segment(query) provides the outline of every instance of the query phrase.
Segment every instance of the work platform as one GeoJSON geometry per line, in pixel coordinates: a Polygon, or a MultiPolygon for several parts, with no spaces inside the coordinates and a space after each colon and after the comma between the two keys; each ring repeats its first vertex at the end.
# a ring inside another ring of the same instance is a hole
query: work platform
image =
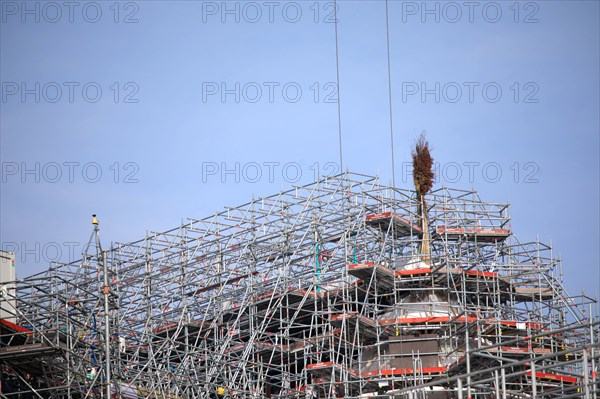
{"type": "Polygon", "coordinates": [[[423,234],[423,230],[416,222],[411,219],[406,219],[393,212],[385,212],[381,213],[367,215],[365,219],[367,225],[380,230],[386,233],[390,230],[390,233],[397,237],[420,236],[423,234]]]}

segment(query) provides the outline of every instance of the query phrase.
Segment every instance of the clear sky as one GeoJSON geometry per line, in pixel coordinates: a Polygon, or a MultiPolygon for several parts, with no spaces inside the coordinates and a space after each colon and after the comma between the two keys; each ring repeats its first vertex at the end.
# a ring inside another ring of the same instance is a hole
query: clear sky
{"type": "MultiPolygon", "coordinates": [[[[15,2],[0,1],[1,158],[0,239],[3,249],[16,250],[19,277],[45,269],[50,259],[72,260],[78,257],[91,231],[90,214],[100,215],[103,242],[136,240],[151,232],[175,227],[186,217],[204,217],[217,210],[314,180],[316,171],[333,172],[339,161],[335,34],[331,2],[303,1],[258,1],[15,2]]],[[[599,3],[595,1],[480,2],[389,2],[388,16],[397,186],[412,186],[407,170],[412,145],[421,131],[427,131],[440,177],[437,185],[478,189],[485,201],[511,201],[514,232],[521,241],[551,241],[564,260],[566,286],[571,293],[599,291],[599,107],[599,3]]],[[[385,1],[343,1],[338,2],[339,68],[344,167],[391,181],[391,169],[385,1]]]]}

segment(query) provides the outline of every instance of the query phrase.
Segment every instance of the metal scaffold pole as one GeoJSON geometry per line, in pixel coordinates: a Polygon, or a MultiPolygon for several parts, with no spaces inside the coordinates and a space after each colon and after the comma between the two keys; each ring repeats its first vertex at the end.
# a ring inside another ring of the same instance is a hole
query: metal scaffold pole
{"type": "Polygon", "coordinates": [[[111,398],[111,372],[110,333],[111,335],[109,314],[110,310],[109,298],[110,290],[109,285],[108,271],[107,250],[103,250],[102,253],[103,275],[104,283],[103,287],[104,305],[104,316],[105,334],[104,338],[105,342],[105,380],[106,388],[105,386],[106,398],[111,398]]]}

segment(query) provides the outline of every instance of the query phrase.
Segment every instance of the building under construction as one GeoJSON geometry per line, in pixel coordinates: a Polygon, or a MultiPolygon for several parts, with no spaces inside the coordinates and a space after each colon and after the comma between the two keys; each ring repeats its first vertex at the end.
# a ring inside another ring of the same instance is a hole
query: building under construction
{"type": "Polygon", "coordinates": [[[80,261],[51,266],[47,272],[2,285],[0,332],[0,367],[3,398],[416,398],[596,398],[600,397],[597,302],[588,296],[569,296],[562,286],[562,266],[551,246],[538,242],[522,242],[513,234],[508,204],[484,202],[476,192],[444,188],[429,191],[421,200],[417,192],[381,184],[378,178],[346,172],[223,211],[203,219],[190,219],[179,227],[160,233],[148,233],[140,241],[101,247],[98,220],[93,221],[93,233],[80,261]]]}

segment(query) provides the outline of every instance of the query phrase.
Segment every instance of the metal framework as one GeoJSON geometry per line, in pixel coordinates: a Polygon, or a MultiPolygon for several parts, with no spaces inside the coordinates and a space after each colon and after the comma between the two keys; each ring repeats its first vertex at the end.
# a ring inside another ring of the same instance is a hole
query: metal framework
{"type": "Polygon", "coordinates": [[[442,188],[427,194],[429,235],[422,234],[414,191],[382,185],[377,177],[345,173],[235,207],[203,219],[190,219],[179,227],[162,233],[149,233],[140,241],[101,248],[97,224],[81,261],[51,266],[48,271],[15,282],[16,290],[3,290],[1,300],[13,306],[13,317],[0,320],[0,375],[2,398],[319,398],[599,398],[599,326],[596,301],[586,296],[570,297],[562,287],[562,266],[550,246],[537,242],[519,242],[510,229],[509,205],[483,202],[476,192],[442,188]],[[432,251],[427,257],[418,252],[424,236],[432,251]]]}

